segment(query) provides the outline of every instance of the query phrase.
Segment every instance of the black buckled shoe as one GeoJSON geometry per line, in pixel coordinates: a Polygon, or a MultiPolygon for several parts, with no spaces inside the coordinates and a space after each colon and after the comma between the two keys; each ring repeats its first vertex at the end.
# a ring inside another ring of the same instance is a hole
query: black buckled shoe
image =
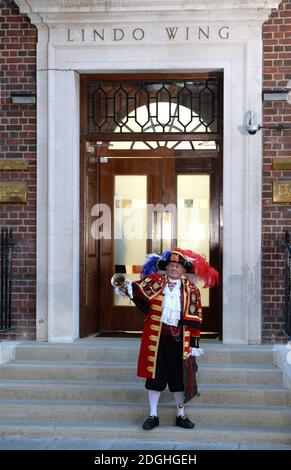
{"type": "Polygon", "coordinates": [[[179,426],[185,429],[193,429],[195,425],[186,415],[182,415],[184,416],[177,416],[176,419],[176,426],[179,426]]]}
{"type": "Polygon", "coordinates": [[[149,416],[145,421],[142,426],[144,430],[150,430],[154,428],[155,427],[159,426],[159,417],[155,416],[149,416]]]}

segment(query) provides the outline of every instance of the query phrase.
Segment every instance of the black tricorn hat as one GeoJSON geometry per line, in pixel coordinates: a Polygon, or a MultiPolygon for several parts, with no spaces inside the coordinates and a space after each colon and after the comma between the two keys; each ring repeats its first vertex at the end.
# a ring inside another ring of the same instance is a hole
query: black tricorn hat
{"type": "Polygon", "coordinates": [[[165,258],[159,259],[156,264],[157,268],[162,271],[166,270],[167,265],[171,262],[175,262],[183,266],[187,273],[191,273],[192,271],[192,261],[188,259],[180,252],[174,250],[170,252],[169,251],[169,256],[165,258]]]}

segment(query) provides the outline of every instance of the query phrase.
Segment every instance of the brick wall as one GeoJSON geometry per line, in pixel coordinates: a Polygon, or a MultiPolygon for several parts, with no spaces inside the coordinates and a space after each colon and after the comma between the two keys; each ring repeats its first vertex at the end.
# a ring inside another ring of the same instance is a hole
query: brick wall
{"type": "Polygon", "coordinates": [[[0,204],[0,226],[12,228],[17,244],[14,250],[13,257],[14,272],[12,306],[12,329],[7,332],[0,332],[0,338],[12,339],[17,338],[31,339],[35,337],[36,257],[36,106],[31,104],[27,105],[16,105],[11,103],[10,92],[36,92],[36,49],[37,31],[35,27],[31,25],[28,19],[22,16],[13,1],[0,1],[0,47],[1,51],[0,92],[0,158],[24,159],[29,165],[26,171],[0,171],[0,181],[27,181],[27,203],[0,204]]]}
{"type": "MultiPolygon", "coordinates": [[[[262,284],[263,304],[262,333],[264,342],[283,342],[282,330],[284,323],[284,261],[282,244],[285,229],[291,231],[291,204],[285,203],[276,204],[272,202],[272,182],[287,179],[291,182],[291,171],[276,171],[272,169],[272,161],[277,158],[291,156],[291,129],[280,132],[273,130],[263,130],[263,184],[262,203],[263,207],[262,236],[262,284]]],[[[263,89],[280,89],[286,87],[287,82],[291,79],[291,1],[284,0],[281,4],[278,11],[272,13],[269,20],[265,23],[263,28],[264,56],[263,89]]],[[[282,101],[263,102],[263,122],[275,124],[279,122],[291,125],[291,104],[282,101]]]]}

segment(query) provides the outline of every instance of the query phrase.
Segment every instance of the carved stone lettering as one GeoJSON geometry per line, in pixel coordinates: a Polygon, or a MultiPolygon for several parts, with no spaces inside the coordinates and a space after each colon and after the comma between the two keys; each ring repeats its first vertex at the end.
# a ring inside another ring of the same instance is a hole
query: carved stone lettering
{"type": "Polygon", "coordinates": [[[109,28],[98,26],[94,28],[85,28],[75,29],[69,28],[66,32],[66,42],[83,43],[88,43],[92,42],[97,43],[130,41],[141,42],[145,41],[154,43],[157,40],[169,42],[198,41],[217,41],[230,39],[230,27],[225,25],[221,26],[195,25],[183,26],[170,25],[172,26],[162,26],[153,33],[152,29],[147,33],[146,29],[141,27],[123,28],[109,28]]]}

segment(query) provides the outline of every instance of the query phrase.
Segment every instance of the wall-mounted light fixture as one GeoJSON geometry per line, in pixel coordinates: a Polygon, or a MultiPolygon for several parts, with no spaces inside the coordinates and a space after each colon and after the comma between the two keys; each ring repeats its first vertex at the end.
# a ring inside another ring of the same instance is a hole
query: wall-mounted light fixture
{"type": "Polygon", "coordinates": [[[279,89],[277,90],[264,90],[262,94],[263,98],[263,101],[288,101],[289,96],[290,92],[288,89],[279,89]]]}
{"type": "Polygon", "coordinates": [[[11,102],[14,104],[35,104],[36,102],[36,95],[33,93],[11,93],[11,102]]]}
{"type": "Polygon", "coordinates": [[[262,94],[263,100],[264,101],[287,101],[290,105],[291,103],[291,81],[290,79],[287,83],[285,88],[272,90],[263,90],[262,94]]]}

